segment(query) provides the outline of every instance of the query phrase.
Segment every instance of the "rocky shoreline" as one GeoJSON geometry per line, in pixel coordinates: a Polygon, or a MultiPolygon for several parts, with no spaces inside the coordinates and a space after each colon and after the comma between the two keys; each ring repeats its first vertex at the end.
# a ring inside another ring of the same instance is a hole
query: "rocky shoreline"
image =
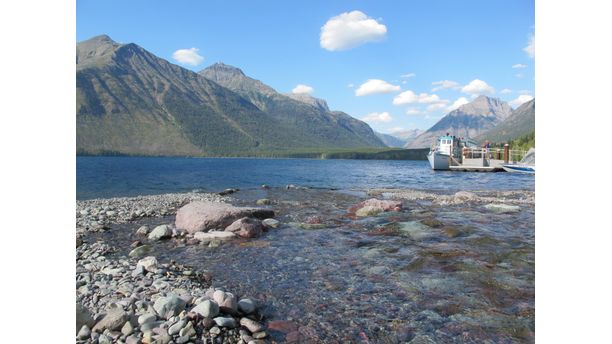
{"type": "MultiPolygon", "coordinates": [[[[236,237],[251,238],[278,227],[280,223],[269,209],[232,207],[233,200],[229,195],[235,191],[230,189],[221,194],[189,193],[76,201],[77,244],[76,259],[77,343],[123,343],[128,344],[147,343],[232,343],[251,344],[275,342],[270,338],[269,329],[283,331],[287,342],[302,342],[305,337],[301,328],[293,323],[280,321],[269,322],[259,311],[261,304],[251,295],[237,295],[224,288],[211,288],[212,275],[175,261],[160,264],[155,257],[150,255],[150,245],[159,240],[170,240],[189,245],[203,244],[213,248],[236,237]],[[139,226],[132,229],[140,239],[132,243],[132,250],[126,257],[114,254],[115,249],[106,243],[83,240],[88,234],[103,232],[115,224],[127,224],[151,217],[165,217],[176,215],[175,222],[154,227],[139,226]],[[205,222],[192,220],[210,209],[223,214],[218,217],[208,214],[205,222]]],[[[401,211],[403,201],[425,201],[436,205],[477,204],[494,212],[503,213],[518,212],[522,206],[534,204],[534,193],[529,191],[475,192],[440,193],[401,189],[378,189],[365,192],[370,198],[348,209],[347,216],[362,218],[376,216],[381,213],[401,211]]],[[[315,214],[304,221],[309,227],[324,226],[315,214]]],[[[260,199],[255,204],[270,207],[270,200],[260,199]]],[[[412,340],[424,340],[421,335],[412,340]]]]}

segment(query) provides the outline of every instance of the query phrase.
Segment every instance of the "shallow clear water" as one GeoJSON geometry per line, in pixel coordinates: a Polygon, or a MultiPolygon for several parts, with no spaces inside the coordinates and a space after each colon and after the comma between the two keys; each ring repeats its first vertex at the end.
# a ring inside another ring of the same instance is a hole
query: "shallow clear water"
{"type": "MultiPolygon", "coordinates": [[[[534,342],[534,206],[522,204],[518,213],[502,214],[493,212],[480,203],[448,206],[435,205],[425,201],[404,202],[404,210],[366,218],[348,217],[346,209],[365,198],[364,193],[323,190],[287,190],[275,188],[269,190],[249,190],[237,192],[234,204],[252,206],[257,198],[270,198],[283,226],[269,231],[257,239],[242,239],[214,248],[199,245],[189,246],[173,241],[155,243],[155,255],[164,262],[172,259],[212,272],[214,283],[242,296],[252,296],[263,302],[266,321],[285,320],[298,328],[303,342],[328,342],[398,343],[408,341],[418,335],[427,335],[437,342],[476,343],[505,343],[534,342]],[[320,229],[306,229],[302,224],[312,215],[318,215],[325,225],[320,229]]],[[[101,239],[119,243],[121,256],[129,251],[129,243],[137,238],[133,234],[139,223],[115,226],[111,231],[95,235],[101,239]]],[[[281,342],[288,338],[284,331],[268,330],[273,338],[281,342]]],[[[173,217],[145,220],[153,224],[173,222],[173,217]]]]}
{"type": "Polygon", "coordinates": [[[280,159],[236,158],[103,157],[77,157],[77,199],[105,198],[123,196],[131,196],[191,191],[195,189],[206,191],[218,191],[228,188],[256,188],[263,184],[280,187],[290,184],[313,187],[351,189],[380,188],[404,188],[445,190],[485,190],[534,189],[534,175],[499,173],[477,173],[441,171],[431,171],[427,161],[348,160],[280,159]]]}

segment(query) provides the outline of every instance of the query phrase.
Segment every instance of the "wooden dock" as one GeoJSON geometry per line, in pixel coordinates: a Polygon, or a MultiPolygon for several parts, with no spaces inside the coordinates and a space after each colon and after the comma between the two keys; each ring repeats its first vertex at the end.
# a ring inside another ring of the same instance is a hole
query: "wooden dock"
{"type": "Polygon", "coordinates": [[[452,171],[473,172],[500,172],[504,171],[503,168],[496,166],[478,166],[462,165],[454,166],[452,165],[448,167],[452,171]]]}

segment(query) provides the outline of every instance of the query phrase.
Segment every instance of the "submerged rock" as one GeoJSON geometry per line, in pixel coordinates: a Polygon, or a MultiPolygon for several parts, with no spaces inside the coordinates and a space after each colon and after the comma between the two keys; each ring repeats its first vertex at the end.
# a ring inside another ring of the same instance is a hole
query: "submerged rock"
{"type": "Polygon", "coordinates": [[[262,221],[262,225],[267,228],[278,228],[280,225],[280,221],[276,220],[277,219],[267,218],[269,219],[265,219],[262,221]]]}
{"type": "Polygon", "coordinates": [[[348,212],[353,213],[358,216],[373,216],[377,215],[382,212],[395,211],[402,211],[402,204],[400,201],[384,200],[380,200],[373,198],[362,202],[355,206],[349,208],[348,212]]]}
{"type": "Polygon", "coordinates": [[[236,237],[236,236],[233,232],[221,231],[211,231],[209,232],[198,232],[194,234],[194,238],[198,240],[203,243],[208,243],[214,240],[219,240],[221,241],[230,240],[236,237]]]}
{"type": "Polygon", "coordinates": [[[259,205],[269,205],[271,204],[271,200],[269,199],[267,199],[263,198],[265,199],[260,199],[256,201],[256,204],[259,205]]]}
{"type": "Polygon", "coordinates": [[[251,238],[259,236],[263,231],[263,226],[260,220],[247,217],[244,217],[238,220],[237,220],[225,229],[225,231],[234,233],[241,237],[247,238],[251,238]]]}
{"type": "Polygon", "coordinates": [[[191,202],[178,210],[175,223],[177,228],[192,233],[203,231],[207,232],[213,229],[218,229],[225,228],[240,218],[248,217],[252,217],[260,219],[270,218],[274,217],[274,211],[267,209],[256,208],[236,207],[226,203],[206,202],[191,202]]]}
{"type": "Polygon", "coordinates": [[[492,211],[499,213],[512,213],[521,211],[519,206],[503,204],[504,203],[500,203],[498,204],[489,204],[485,205],[485,208],[492,211]]]}
{"type": "Polygon", "coordinates": [[[150,253],[152,250],[152,246],[148,245],[143,245],[133,249],[133,250],[128,253],[129,257],[141,257],[145,255],[150,253]]]}

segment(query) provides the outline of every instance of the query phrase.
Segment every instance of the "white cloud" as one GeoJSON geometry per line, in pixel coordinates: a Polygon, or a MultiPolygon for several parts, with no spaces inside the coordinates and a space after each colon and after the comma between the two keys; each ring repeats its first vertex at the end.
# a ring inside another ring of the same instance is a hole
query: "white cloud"
{"type": "Polygon", "coordinates": [[[441,99],[438,95],[434,94],[421,93],[417,95],[412,90],[407,90],[394,97],[393,102],[394,105],[411,104],[416,103],[423,104],[427,104],[448,103],[448,100],[441,99]]]}
{"type": "Polygon", "coordinates": [[[508,94],[514,92],[511,89],[505,88],[501,90],[500,93],[503,94],[508,94]]]}
{"type": "Polygon", "coordinates": [[[495,92],[494,88],[489,85],[484,81],[478,79],[474,79],[476,80],[473,80],[468,84],[462,87],[461,92],[473,95],[477,95],[485,93],[494,94],[495,92]]]}
{"type": "Polygon", "coordinates": [[[315,91],[314,90],[311,86],[300,84],[299,84],[294,88],[292,89],[292,93],[297,94],[311,94],[315,91]]]}
{"type": "Polygon", "coordinates": [[[354,84],[352,83],[350,83],[346,86],[349,88],[353,88],[354,86],[354,84]]]}
{"type": "Polygon", "coordinates": [[[415,108],[408,108],[405,113],[410,116],[411,115],[418,115],[424,113],[420,110],[415,108]]]}
{"type": "Polygon", "coordinates": [[[512,107],[516,108],[522,104],[531,100],[535,97],[532,96],[527,94],[522,94],[524,95],[520,95],[515,99],[509,102],[509,103],[512,107]]]}
{"type": "Polygon", "coordinates": [[[358,88],[355,92],[355,96],[363,96],[375,94],[385,93],[389,93],[401,90],[400,86],[393,85],[383,80],[377,79],[369,79],[358,88]]]}
{"type": "Polygon", "coordinates": [[[410,73],[406,74],[400,75],[401,78],[409,78],[414,77],[417,75],[414,73],[410,73]]]}
{"type": "Polygon", "coordinates": [[[460,97],[451,105],[447,108],[447,111],[452,111],[458,108],[462,105],[469,103],[469,101],[464,97],[460,97]]]}
{"type": "Polygon", "coordinates": [[[368,114],[363,117],[362,120],[369,123],[384,122],[389,122],[393,119],[392,118],[388,112],[384,112],[378,113],[379,112],[375,112],[368,114]]]}
{"type": "Polygon", "coordinates": [[[511,67],[514,69],[520,69],[525,68],[528,66],[524,64],[515,64],[511,67]]]}
{"type": "Polygon", "coordinates": [[[529,94],[532,93],[528,90],[519,90],[518,93],[523,95],[527,94],[529,94]]]}
{"type": "Polygon", "coordinates": [[[527,53],[527,54],[530,58],[534,58],[535,56],[535,35],[533,34],[531,34],[529,38],[528,44],[527,46],[523,48],[523,51],[527,53]]]}
{"type": "Polygon", "coordinates": [[[442,103],[434,103],[436,104],[432,104],[427,107],[427,111],[430,112],[431,112],[444,109],[446,108],[446,104],[442,103]]]}
{"type": "Polygon", "coordinates": [[[178,61],[180,63],[196,66],[202,63],[205,59],[200,55],[198,53],[199,49],[195,48],[188,49],[180,49],[175,51],[172,56],[174,60],[178,61]]]}
{"type": "Polygon", "coordinates": [[[435,92],[444,89],[452,88],[453,89],[459,89],[460,87],[459,83],[454,81],[448,80],[441,80],[443,81],[432,82],[432,85],[438,85],[438,86],[433,88],[431,92],[435,92]]]}
{"type": "Polygon", "coordinates": [[[520,79],[524,77],[525,76],[521,73],[517,73],[516,75],[515,73],[515,77],[519,78],[520,79]]]}
{"type": "Polygon", "coordinates": [[[373,42],[383,40],[387,32],[386,26],[371,18],[368,18],[366,14],[360,11],[350,11],[331,18],[321,27],[320,40],[320,46],[325,49],[331,51],[338,51],[350,49],[359,46],[368,42],[373,42]]]}

